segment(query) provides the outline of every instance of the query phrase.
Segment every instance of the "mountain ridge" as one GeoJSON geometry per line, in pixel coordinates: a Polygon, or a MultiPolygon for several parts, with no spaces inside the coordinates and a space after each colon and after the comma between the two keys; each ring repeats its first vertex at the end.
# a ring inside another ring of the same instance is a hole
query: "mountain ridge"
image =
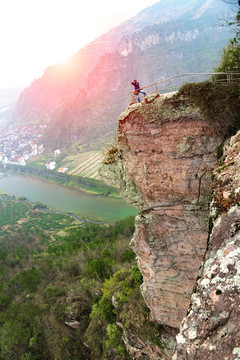
{"type": "Polygon", "coordinates": [[[217,5],[222,9],[227,9],[226,5],[217,0],[192,0],[189,4],[186,0],[180,4],[174,0],[168,2],[160,1],[154,5],[143,10],[136,16],[119,25],[89,44],[71,57],[65,65],[58,65],[47,68],[41,78],[34,81],[30,87],[24,90],[19,99],[14,116],[16,121],[33,122],[43,121],[49,123],[45,139],[47,146],[70,147],[72,143],[77,142],[81,145],[86,144],[99,148],[105,141],[113,136],[117,125],[116,119],[121,111],[127,106],[129,101],[128,93],[131,89],[131,79],[138,78],[144,84],[170,77],[182,72],[191,72],[210,71],[216,64],[220,55],[220,50],[228,41],[230,34],[224,29],[219,30],[216,15],[217,5]],[[65,127],[72,127],[67,132],[62,129],[59,135],[55,135],[54,129],[65,127]],[[76,113],[70,117],[65,114],[73,112],[72,106],[76,109],[76,113]],[[97,137],[100,131],[103,141],[98,142],[97,137]],[[202,14],[196,19],[192,18],[200,12],[202,14]],[[105,135],[108,128],[109,137],[105,135]],[[203,13],[199,11],[205,6],[203,13]]]}

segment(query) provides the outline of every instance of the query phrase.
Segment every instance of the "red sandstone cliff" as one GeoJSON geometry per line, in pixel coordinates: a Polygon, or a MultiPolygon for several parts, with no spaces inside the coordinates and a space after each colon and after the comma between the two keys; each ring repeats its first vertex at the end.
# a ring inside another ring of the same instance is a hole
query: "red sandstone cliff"
{"type": "Polygon", "coordinates": [[[197,279],[199,268],[205,252],[208,236],[208,205],[210,193],[211,175],[211,170],[216,161],[216,149],[222,140],[213,126],[207,124],[197,108],[192,106],[182,98],[167,98],[157,95],[146,97],[145,103],[132,105],[120,115],[117,139],[117,147],[113,157],[105,159],[105,164],[101,169],[101,175],[108,182],[115,186],[126,199],[141,209],[141,213],[136,217],[136,231],[132,242],[144,280],[142,288],[142,294],[154,317],[159,323],[178,329],[188,309],[191,295],[197,279]]]}
{"type": "MultiPolygon", "coordinates": [[[[135,234],[131,243],[135,251],[144,280],[142,287],[142,294],[154,318],[165,328],[166,332],[173,335],[180,331],[176,338],[177,344],[173,355],[173,344],[162,358],[176,360],[234,360],[240,358],[239,304],[240,280],[240,210],[240,186],[239,165],[240,133],[233,137],[225,147],[223,156],[215,166],[217,160],[216,151],[229,127],[234,127],[239,115],[238,92],[226,101],[228,90],[222,94],[219,87],[220,114],[216,110],[216,102],[212,94],[206,104],[207,112],[194,105],[193,97],[180,94],[167,98],[158,94],[147,96],[144,102],[130,106],[120,115],[116,146],[111,149],[106,156],[100,172],[104,180],[117,188],[123,197],[141,210],[135,220],[135,234]],[[212,124],[204,117],[211,114],[213,120],[212,124]],[[209,230],[209,221],[210,215],[214,226],[209,230]],[[209,215],[209,205],[211,192],[212,201],[209,215]]],[[[148,359],[159,358],[149,351],[145,353],[148,359]]]]}

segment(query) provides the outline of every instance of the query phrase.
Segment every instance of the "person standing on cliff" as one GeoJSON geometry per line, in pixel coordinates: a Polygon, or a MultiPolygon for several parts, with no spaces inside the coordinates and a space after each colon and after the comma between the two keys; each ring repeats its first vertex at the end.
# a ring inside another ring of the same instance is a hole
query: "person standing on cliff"
{"type": "Polygon", "coordinates": [[[136,81],[138,80],[135,80],[132,82],[131,83],[134,87],[135,88],[134,95],[137,95],[138,102],[140,102],[139,93],[145,94],[143,95],[146,96],[146,93],[145,92],[141,90],[139,83],[139,82],[136,81]]]}

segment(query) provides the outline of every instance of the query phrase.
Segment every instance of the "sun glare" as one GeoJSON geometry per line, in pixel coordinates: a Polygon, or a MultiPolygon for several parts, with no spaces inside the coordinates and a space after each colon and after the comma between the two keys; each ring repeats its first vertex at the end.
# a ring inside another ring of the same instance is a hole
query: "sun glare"
{"type": "Polygon", "coordinates": [[[84,3],[80,0],[0,0],[0,28],[1,46],[0,69],[0,87],[3,87],[4,82],[9,83],[16,81],[23,83],[27,81],[31,82],[35,78],[41,76],[46,67],[62,62],[67,65],[67,59],[82,47],[125,19],[137,13],[135,8],[136,4],[140,9],[146,7],[155,0],[144,0],[133,1],[130,6],[126,0],[122,0],[121,4],[108,0],[104,0],[100,2],[95,0],[89,0],[84,3]]]}

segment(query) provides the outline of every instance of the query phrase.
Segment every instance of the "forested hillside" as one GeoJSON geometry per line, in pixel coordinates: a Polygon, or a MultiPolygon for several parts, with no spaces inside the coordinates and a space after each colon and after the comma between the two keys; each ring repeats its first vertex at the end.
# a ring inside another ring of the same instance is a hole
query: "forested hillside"
{"type": "Polygon", "coordinates": [[[134,229],[134,218],[128,218],[111,225],[99,225],[79,223],[67,216],[41,212],[23,198],[18,199],[1,194],[0,199],[1,223],[0,246],[0,360],[34,360],[101,359],[104,353],[105,359],[129,359],[121,335],[121,330],[116,324],[116,320],[158,343],[160,336],[155,323],[145,320],[151,316],[140,294],[141,274],[136,266],[135,255],[128,246],[134,229]],[[118,299],[118,305],[114,308],[112,302],[113,295],[118,299]]]}

